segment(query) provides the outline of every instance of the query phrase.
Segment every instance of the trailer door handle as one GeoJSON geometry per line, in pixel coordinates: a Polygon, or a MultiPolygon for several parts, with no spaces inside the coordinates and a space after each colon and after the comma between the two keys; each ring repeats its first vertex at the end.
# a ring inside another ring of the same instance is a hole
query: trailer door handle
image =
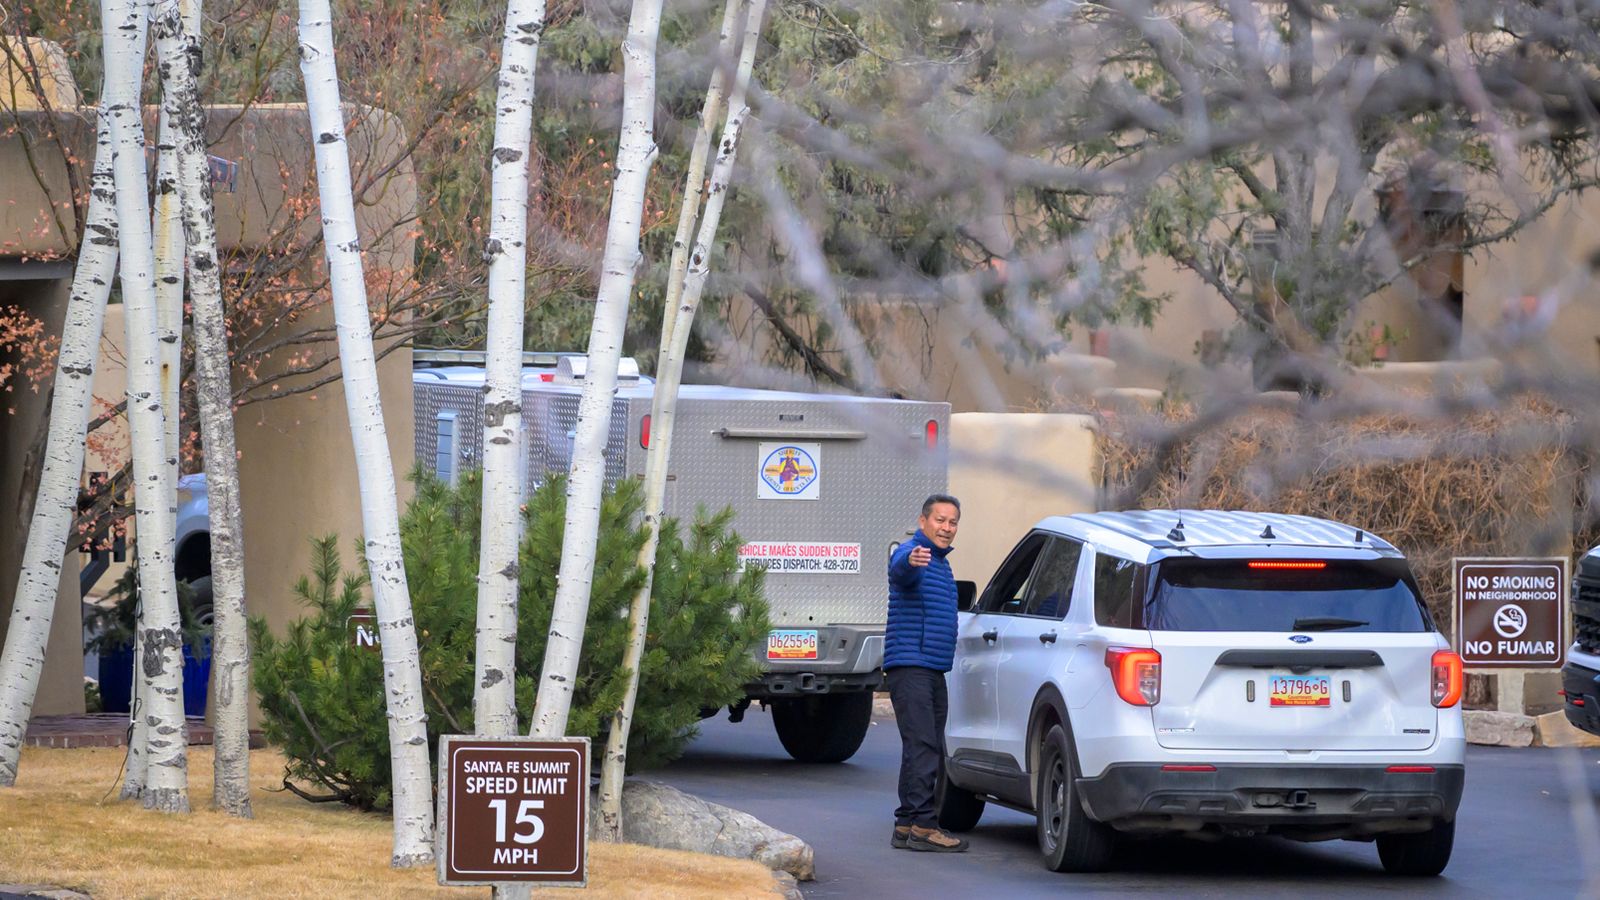
{"type": "Polygon", "coordinates": [[[983,632],[981,636],[987,643],[994,643],[998,638],[998,629],[990,629],[990,630],[983,632]]]}
{"type": "Polygon", "coordinates": [[[725,439],[807,440],[823,440],[856,441],[866,439],[867,433],[863,431],[839,430],[804,431],[788,429],[771,429],[731,428],[725,427],[714,430],[712,434],[725,439]]]}
{"type": "Polygon", "coordinates": [[[1042,644],[1054,644],[1057,640],[1057,633],[1052,630],[1040,634],[1039,639],[1042,644]]]}

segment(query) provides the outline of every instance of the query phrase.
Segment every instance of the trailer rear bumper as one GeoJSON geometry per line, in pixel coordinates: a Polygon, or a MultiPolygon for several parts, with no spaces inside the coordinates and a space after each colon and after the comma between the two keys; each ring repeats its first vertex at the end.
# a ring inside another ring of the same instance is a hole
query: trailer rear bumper
{"type": "Polygon", "coordinates": [[[765,673],[760,681],[746,685],[746,695],[759,700],[815,694],[844,693],[885,689],[881,669],[869,672],[835,674],[806,672],[794,673],[765,673]]]}
{"type": "Polygon", "coordinates": [[[882,664],[884,630],[882,625],[865,626],[832,625],[817,627],[816,659],[770,659],[764,648],[758,652],[758,659],[766,670],[759,680],[746,685],[746,695],[756,699],[802,695],[877,690],[882,688],[882,664]]]}

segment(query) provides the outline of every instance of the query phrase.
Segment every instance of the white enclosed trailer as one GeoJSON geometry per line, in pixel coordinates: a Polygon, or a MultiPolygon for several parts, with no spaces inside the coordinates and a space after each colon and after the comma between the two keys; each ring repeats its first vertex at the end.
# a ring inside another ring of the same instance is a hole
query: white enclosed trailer
{"type": "MultiPolygon", "coordinates": [[[[747,699],[730,711],[737,722],[751,699],[770,705],[778,735],[790,754],[805,761],[843,761],[857,750],[870,723],[872,692],[880,686],[887,593],[885,574],[888,553],[911,533],[924,498],[946,488],[949,405],[940,403],[685,384],[680,390],[666,495],[666,514],[689,522],[699,509],[733,508],[743,564],[764,567],[772,631],[760,654],[764,674],[746,687],[747,699]]],[[[484,373],[471,353],[434,354],[418,350],[419,367],[414,373],[417,461],[447,482],[480,463],[484,373]]],[[[585,360],[581,355],[526,354],[522,409],[529,489],[569,469],[585,360]]],[[[606,482],[644,478],[654,384],[625,359],[613,405],[606,455],[606,482]]]]}

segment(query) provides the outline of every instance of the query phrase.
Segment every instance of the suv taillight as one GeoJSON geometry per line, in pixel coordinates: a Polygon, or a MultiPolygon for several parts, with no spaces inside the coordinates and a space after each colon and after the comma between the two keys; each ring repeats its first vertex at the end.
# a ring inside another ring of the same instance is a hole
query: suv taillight
{"type": "Polygon", "coordinates": [[[1161,658],[1159,652],[1153,649],[1111,647],[1106,650],[1105,663],[1110,670],[1117,693],[1125,702],[1138,706],[1152,706],[1157,704],[1160,698],[1161,658]]]}
{"type": "Polygon", "coordinates": [[[1455,706],[1462,698],[1464,683],[1464,670],[1462,661],[1458,654],[1449,650],[1439,650],[1432,656],[1431,699],[1434,707],[1445,708],[1455,706]]]}

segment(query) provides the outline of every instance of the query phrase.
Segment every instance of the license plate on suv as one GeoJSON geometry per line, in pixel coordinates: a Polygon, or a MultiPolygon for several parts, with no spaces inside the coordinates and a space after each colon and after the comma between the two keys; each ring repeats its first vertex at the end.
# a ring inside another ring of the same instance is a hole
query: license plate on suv
{"type": "Polygon", "coordinates": [[[1331,678],[1326,676],[1272,675],[1270,679],[1270,707],[1329,707],[1331,702],[1331,678]]]}

